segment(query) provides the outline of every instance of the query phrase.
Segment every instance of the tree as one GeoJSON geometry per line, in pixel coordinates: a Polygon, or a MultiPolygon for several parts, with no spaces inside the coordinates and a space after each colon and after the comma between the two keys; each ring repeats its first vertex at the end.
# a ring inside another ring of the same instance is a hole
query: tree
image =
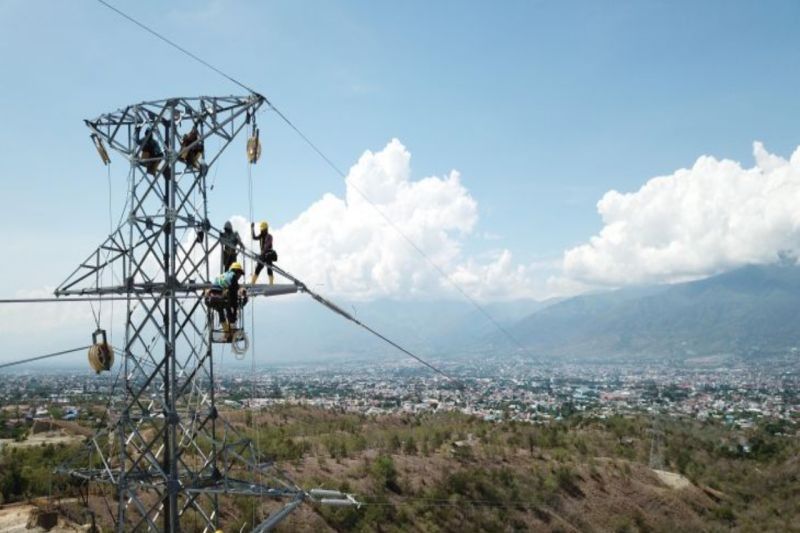
{"type": "Polygon", "coordinates": [[[416,443],[413,436],[409,436],[405,441],[403,446],[403,450],[404,454],[409,455],[417,455],[418,449],[416,443]]]}
{"type": "Polygon", "coordinates": [[[371,475],[377,487],[381,489],[387,489],[397,493],[401,493],[398,481],[397,472],[392,457],[385,455],[377,457],[373,462],[371,468],[371,475]]]}

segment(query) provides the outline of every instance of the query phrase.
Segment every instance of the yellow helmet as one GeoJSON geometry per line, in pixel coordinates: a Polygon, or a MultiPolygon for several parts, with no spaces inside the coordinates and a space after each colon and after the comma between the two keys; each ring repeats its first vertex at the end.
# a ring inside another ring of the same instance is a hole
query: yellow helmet
{"type": "Polygon", "coordinates": [[[242,267],[241,263],[237,262],[235,262],[230,265],[229,270],[237,270],[243,273],[244,271],[243,267],[242,267]]]}
{"type": "Polygon", "coordinates": [[[267,231],[269,226],[267,222],[265,221],[261,221],[259,226],[261,231],[267,231]]]}

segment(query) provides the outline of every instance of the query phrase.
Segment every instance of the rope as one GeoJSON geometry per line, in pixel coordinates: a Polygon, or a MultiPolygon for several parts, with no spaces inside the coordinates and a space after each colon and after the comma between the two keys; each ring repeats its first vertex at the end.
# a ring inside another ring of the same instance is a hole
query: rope
{"type": "MultiPolygon", "coordinates": [[[[107,167],[108,199],[109,232],[110,236],[114,230],[113,222],[112,201],[112,190],[111,167],[110,161],[107,167]]],[[[114,309],[114,304],[112,299],[110,306],[111,307],[109,323],[109,342],[113,344],[114,309]]],[[[114,271],[110,269],[112,281],[113,282],[114,271]]],[[[102,306],[102,302],[100,302],[100,306],[102,306]]],[[[126,203],[127,205],[127,198],[126,203]]],[[[124,206],[123,211],[124,213],[124,206]]]]}
{"type": "MultiPolygon", "coordinates": [[[[213,191],[216,181],[221,162],[221,159],[214,164],[214,174],[211,181],[210,187],[209,191],[213,191]]],[[[221,141],[217,139],[217,152],[219,152],[221,144],[221,141]]]]}
{"type": "Polygon", "coordinates": [[[113,232],[113,225],[112,202],[112,188],[111,171],[111,167],[110,163],[106,165],[107,171],[108,199],[108,206],[109,228],[109,233],[113,232]]]}
{"type": "MultiPolygon", "coordinates": [[[[250,315],[251,329],[250,327],[251,344],[250,348],[251,352],[251,410],[254,410],[254,403],[256,395],[256,370],[255,349],[256,345],[255,340],[255,326],[254,313],[255,301],[250,303],[250,315]]],[[[253,462],[254,473],[260,486],[262,482],[261,469],[255,466],[261,462],[260,437],[260,432],[257,427],[256,422],[256,414],[254,411],[251,419],[253,432],[256,440],[255,445],[256,458],[253,462]]],[[[252,170],[253,164],[247,161],[248,177],[248,190],[249,218],[251,223],[254,223],[253,192],[253,183],[252,170]]],[[[252,507],[252,523],[256,525],[256,507],[252,507]]],[[[250,265],[254,274],[256,262],[251,257],[250,265]]],[[[253,128],[255,128],[255,117],[254,119],[253,128]]]]}
{"type": "Polygon", "coordinates": [[[75,348],[52,353],[28,358],[7,363],[0,364],[0,369],[6,368],[8,367],[49,358],[72,353],[80,351],[88,350],[91,346],[82,346],[84,347],[75,348]]]}
{"type": "MultiPolygon", "coordinates": [[[[99,313],[97,313],[96,314],[94,305],[90,300],[90,308],[96,325],[96,329],[100,329],[100,318],[99,313]]],[[[103,305],[101,301],[100,306],[103,305]]],[[[101,307],[100,312],[103,311],[101,307]]]]}
{"type": "MultiPolygon", "coordinates": [[[[110,236],[113,232],[112,194],[111,171],[111,166],[110,163],[106,165],[107,175],[108,203],[107,201],[108,216],[109,234],[110,236]]],[[[97,330],[101,328],[100,323],[102,320],[103,302],[99,302],[97,314],[95,318],[97,330]]],[[[105,284],[105,280],[106,272],[104,266],[99,272],[101,283],[105,284]]],[[[107,261],[111,251],[106,251],[106,261],[107,261]]],[[[92,305],[92,310],[94,313],[94,308],[92,305]]]]}

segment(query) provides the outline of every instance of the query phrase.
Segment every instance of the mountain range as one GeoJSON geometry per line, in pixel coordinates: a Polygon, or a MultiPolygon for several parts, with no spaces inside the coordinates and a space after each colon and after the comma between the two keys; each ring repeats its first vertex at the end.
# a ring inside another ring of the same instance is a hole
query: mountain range
{"type": "Polygon", "coordinates": [[[577,296],[542,309],[517,322],[509,331],[534,354],[578,358],[666,358],[682,360],[710,356],[739,356],[754,358],[785,354],[800,346],[800,266],[776,264],[763,266],[748,266],[697,281],[668,285],[629,288],[605,293],[577,296]]]}
{"type": "MultiPolygon", "coordinates": [[[[455,357],[480,354],[500,355],[521,349],[497,328],[498,324],[535,357],[578,359],[628,360],[637,358],[682,360],[714,356],[735,356],[753,358],[785,354],[800,345],[800,266],[777,264],[745,267],[700,280],[674,284],[636,287],[542,302],[526,300],[485,304],[482,312],[465,301],[411,301],[381,300],[365,303],[346,303],[342,306],[355,314],[359,319],[421,355],[455,357]]],[[[257,352],[270,360],[291,361],[401,357],[393,348],[302,296],[288,298],[271,305],[260,305],[256,314],[257,352]]]]}

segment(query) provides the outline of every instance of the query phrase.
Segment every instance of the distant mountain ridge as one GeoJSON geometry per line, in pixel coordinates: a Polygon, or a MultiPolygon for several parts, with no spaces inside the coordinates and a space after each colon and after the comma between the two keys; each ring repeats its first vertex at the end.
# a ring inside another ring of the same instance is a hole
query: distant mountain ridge
{"type": "Polygon", "coordinates": [[[800,266],[776,264],[764,266],[748,266],[698,281],[678,284],[619,290],[607,293],[577,296],[532,313],[511,328],[512,334],[536,354],[583,358],[660,358],[683,359],[713,355],[732,355],[752,358],[785,354],[800,344],[800,266]]]}
{"type": "MultiPolygon", "coordinates": [[[[260,305],[256,314],[255,340],[257,360],[267,362],[297,362],[383,358],[405,358],[396,349],[305,297],[289,297],[272,305],[260,305]]],[[[455,356],[486,350],[486,339],[497,329],[485,316],[467,301],[408,301],[385,299],[368,302],[348,302],[337,298],[337,303],[370,326],[406,347],[424,356],[448,355],[455,356]]],[[[552,303],[530,300],[490,303],[482,306],[501,326],[510,327],[521,319],[552,303]]]]}
{"type": "MultiPolygon", "coordinates": [[[[785,355],[800,344],[800,266],[778,264],[766,266],[749,266],[694,282],[631,288],[542,302],[523,300],[481,304],[492,319],[538,357],[556,361],[566,359],[631,361],[643,358],[681,360],[721,355],[754,358],[785,355]]],[[[250,308],[245,310],[245,325],[252,342],[257,364],[285,364],[342,361],[408,360],[406,355],[321,306],[303,294],[254,302],[255,328],[251,328],[250,308]]],[[[386,299],[369,302],[349,302],[338,296],[337,303],[370,326],[423,357],[478,358],[490,355],[503,358],[519,349],[475,306],[464,300],[412,301],[386,299]]],[[[250,365],[250,354],[241,362],[223,349],[219,363],[225,367],[250,365]]],[[[85,354],[81,353],[47,364],[71,364],[85,366],[85,354]]]]}

